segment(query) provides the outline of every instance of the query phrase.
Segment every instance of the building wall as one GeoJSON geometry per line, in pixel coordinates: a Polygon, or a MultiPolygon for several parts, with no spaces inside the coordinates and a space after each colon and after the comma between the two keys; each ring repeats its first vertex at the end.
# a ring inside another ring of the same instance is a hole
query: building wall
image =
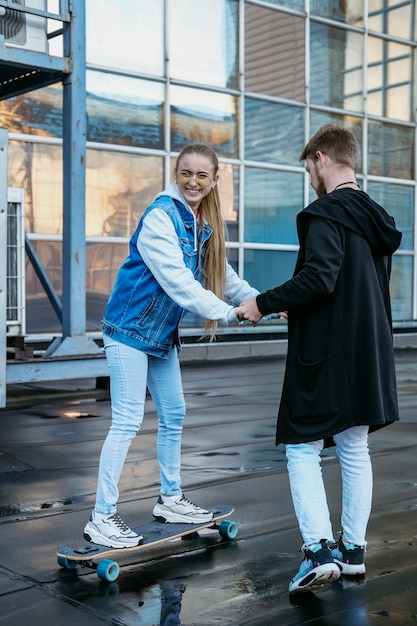
{"type": "MultiPolygon", "coordinates": [[[[127,252],[127,241],[148,203],[170,181],[175,157],[187,142],[202,141],[213,145],[221,161],[220,189],[229,236],[229,258],[240,274],[260,290],[270,288],[291,277],[297,252],[295,215],[315,197],[298,156],[307,140],[320,126],[330,121],[345,125],[355,133],[361,150],[357,177],[362,187],[393,215],[404,238],[394,258],[392,282],[393,314],[396,323],[416,321],[415,214],[417,203],[416,168],[416,1],[350,0],[273,0],[260,2],[239,0],[101,0],[99,12],[93,0],[86,0],[87,98],[86,234],[87,238],[87,330],[96,330],[119,265],[127,252]]],[[[25,188],[26,228],[58,293],[61,288],[62,190],[62,86],[58,84],[0,102],[0,125],[9,129],[9,186],[25,188]]],[[[60,328],[31,266],[27,267],[27,332],[50,332],[60,328]]]]}

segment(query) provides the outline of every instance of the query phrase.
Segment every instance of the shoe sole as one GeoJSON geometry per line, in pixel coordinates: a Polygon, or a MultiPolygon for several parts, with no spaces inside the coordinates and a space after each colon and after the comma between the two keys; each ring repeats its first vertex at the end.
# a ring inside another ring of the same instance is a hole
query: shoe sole
{"type": "Polygon", "coordinates": [[[200,518],[191,518],[179,515],[165,516],[166,515],[157,514],[153,513],[153,516],[156,521],[163,523],[178,523],[191,524],[198,525],[211,523],[213,518],[212,516],[209,518],[204,519],[200,518]]]}
{"type": "Polygon", "coordinates": [[[333,567],[330,568],[326,565],[316,567],[314,570],[304,576],[303,578],[291,583],[289,589],[290,594],[300,592],[307,592],[312,591],[321,587],[325,584],[331,583],[335,581],[339,578],[341,573],[339,568],[335,563],[333,567]]]}
{"type": "Polygon", "coordinates": [[[358,575],[365,574],[366,568],[364,563],[358,564],[348,564],[335,558],[334,557],[334,561],[338,566],[340,570],[343,575],[353,576],[358,575]]]}
{"type": "Polygon", "coordinates": [[[83,536],[86,541],[99,545],[111,548],[119,549],[126,548],[136,547],[143,544],[143,537],[138,535],[137,540],[135,537],[135,542],[129,542],[127,545],[125,541],[121,546],[121,542],[113,541],[109,538],[104,537],[100,535],[96,535],[88,531],[84,530],[83,536]]]}

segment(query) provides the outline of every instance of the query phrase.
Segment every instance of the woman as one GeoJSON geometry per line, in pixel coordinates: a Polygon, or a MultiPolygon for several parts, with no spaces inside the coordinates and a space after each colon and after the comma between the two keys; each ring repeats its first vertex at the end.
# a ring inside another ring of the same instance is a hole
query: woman
{"type": "Polygon", "coordinates": [[[140,428],[143,419],[146,390],[148,386],[158,414],[157,456],[160,470],[161,494],[153,510],[154,517],[164,522],[202,523],[211,519],[212,513],[193,504],[182,493],[180,475],[181,438],[185,409],[178,353],[180,345],[178,328],[184,309],[207,319],[206,332],[214,338],[217,323],[227,325],[237,321],[233,305],[259,293],[246,282],[240,279],[226,260],[224,229],[217,186],[219,178],[217,157],[211,148],[202,144],[192,144],[185,147],[178,157],[175,168],[175,182],[155,198],[142,217],[130,242],[130,252],[120,269],[102,321],[104,345],[109,368],[112,406],[112,423],[101,452],[95,508],[84,530],[84,537],[91,542],[118,548],[138,545],[143,540],[123,522],[117,512],[118,482],[130,444],[140,428]]]}

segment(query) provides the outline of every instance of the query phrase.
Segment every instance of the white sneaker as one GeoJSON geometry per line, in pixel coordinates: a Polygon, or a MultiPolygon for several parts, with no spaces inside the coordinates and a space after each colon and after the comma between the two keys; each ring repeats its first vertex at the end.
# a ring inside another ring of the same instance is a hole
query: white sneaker
{"type": "Polygon", "coordinates": [[[84,529],[84,538],[88,541],[97,544],[115,548],[122,548],[138,546],[143,543],[143,537],[137,534],[122,520],[117,512],[103,517],[100,521],[92,514],[89,521],[84,529]]]}
{"type": "Polygon", "coordinates": [[[165,523],[182,523],[199,524],[209,522],[213,519],[213,512],[201,508],[192,503],[183,495],[178,497],[174,500],[169,502],[164,502],[160,496],[153,510],[153,515],[156,520],[165,523]]]}

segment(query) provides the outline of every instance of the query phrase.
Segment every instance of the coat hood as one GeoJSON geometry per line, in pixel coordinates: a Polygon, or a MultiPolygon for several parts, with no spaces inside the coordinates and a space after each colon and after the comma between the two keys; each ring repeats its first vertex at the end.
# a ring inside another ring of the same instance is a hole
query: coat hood
{"type": "Polygon", "coordinates": [[[375,256],[388,256],[393,254],[400,245],[402,233],[396,229],[394,219],[386,211],[364,192],[351,189],[341,189],[322,196],[307,207],[296,218],[300,222],[309,216],[315,216],[328,219],[338,223],[365,238],[375,256]]]}
{"type": "Polygon", "coordinates": [[[162,196],[168,196],[174,199],[178,200],[192,213],[194,213],[184,198],[181,194],[177,185],[175,182],[171,182],[166,189],[156,195],[153,201],[162,196]]]}

